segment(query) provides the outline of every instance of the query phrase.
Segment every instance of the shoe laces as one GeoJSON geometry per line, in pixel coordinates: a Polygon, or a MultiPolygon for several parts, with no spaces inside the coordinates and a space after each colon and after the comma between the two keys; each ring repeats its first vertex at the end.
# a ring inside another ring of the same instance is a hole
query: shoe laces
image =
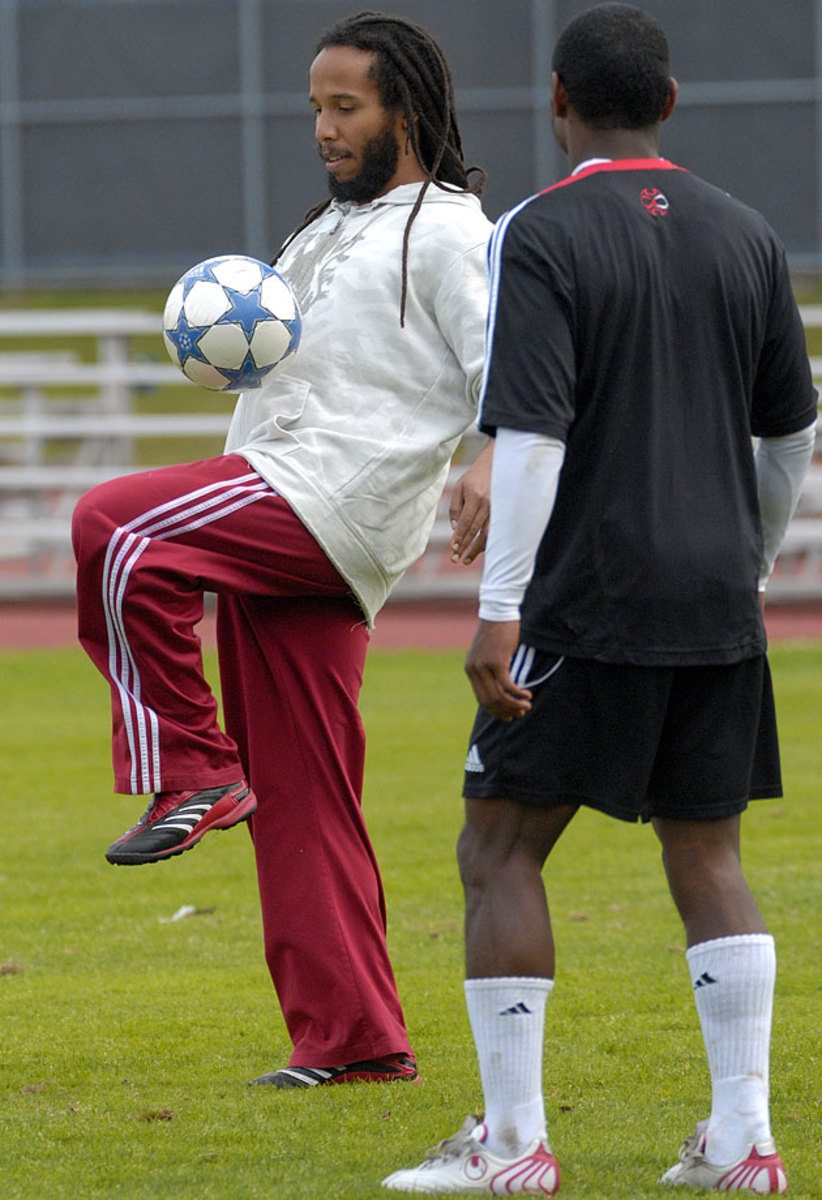
{"type": "Polygon", "coordinates": [[[442,1160],[462,1157],[468,1150],[475,1151],[480,1148],[480,1142],[473,1134],[474,1130],[478,1129],[480,1124],[474,1116],[468,1115],[465,1120],[460,1130],[450,1137],[442,1141],[434,1148],[428,1151],[426,1157],[432,1163],[442,1160]]]}
{"type": "Polygon", "coordinates": [[[179,804],[185,793],[172,791],[155,792],[144,813],[137,823],[136,828],[145,826],[154,823],[179,804]]]}
{"type": "Polygon", "coordinates": [[[685,1138],[679,1150],[679,1161],[684,1162],[704,1158],[704,1144],[708,1121],[705,1119],[697,1123],[693,1134],[685,1138]]]}

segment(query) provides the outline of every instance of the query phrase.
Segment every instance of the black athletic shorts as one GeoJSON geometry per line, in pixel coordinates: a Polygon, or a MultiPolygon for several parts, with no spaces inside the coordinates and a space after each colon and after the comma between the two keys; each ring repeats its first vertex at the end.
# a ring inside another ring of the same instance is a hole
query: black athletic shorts
{"type": "Polygon", "coordinates": [[[523,718],[506,723],[478,711],[465,764],[464,797],[510,799],[534,806],[585,805],[624,820],[648,820],[655,816],[692,820],[724,817],[744,811],[749,799],[782,796],[778,738],[769,666],[765,656],[729,665],[668,667],[619,665],[569,658],[521,646],[511,665],[514,680],[532,691],[532,710],[523,718]]]}

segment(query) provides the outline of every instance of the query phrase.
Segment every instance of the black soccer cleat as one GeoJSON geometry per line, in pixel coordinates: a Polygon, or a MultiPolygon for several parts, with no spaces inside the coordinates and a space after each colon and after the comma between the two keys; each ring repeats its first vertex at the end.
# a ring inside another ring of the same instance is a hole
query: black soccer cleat
{"type": "Polygon", "coordinates": [[[302,1088],[359,1081],[368,1082],[389,1082],[393,1081],[420,1082],[414,1054],[400,1053],[371,1060],[366,1060],[336,1067],[315,1068],[292,1066],[263,1075],[251,1081],[250,1086],[265,1085],[281,1089],[302,1088]]]}
{"type": "Polygon", "coordinates": [[[157,793],[139,821],[108,848],[105,857],[109,862],[118,865],[134,865],[160,861],[179,854],[192,847],[211,829],[227,829],[249,818],[257,806],[257,799],[244,779],[237,783],[194,791],[172,791],[157,793]]]}

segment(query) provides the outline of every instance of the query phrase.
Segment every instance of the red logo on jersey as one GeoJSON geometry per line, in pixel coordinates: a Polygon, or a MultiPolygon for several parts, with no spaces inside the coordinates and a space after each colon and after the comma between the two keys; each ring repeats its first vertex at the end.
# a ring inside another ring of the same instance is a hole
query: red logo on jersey
{"type": "Polygon", "coordinates": [[[641,191],[640,198],[643,205],[652,216],[659,217],[663,217],[668,213],[669,207],[669,202],[666,196],[662,192],[655,188],[646,188],[641,191]]]}

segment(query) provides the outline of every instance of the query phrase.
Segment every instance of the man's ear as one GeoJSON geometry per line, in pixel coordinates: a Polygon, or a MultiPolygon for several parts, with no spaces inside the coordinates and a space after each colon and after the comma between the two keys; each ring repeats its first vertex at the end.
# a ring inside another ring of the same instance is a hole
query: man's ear
{"type": "MultiPolygon", "coordinates": [[[[404,152],[407,156],[413,152],[413,147],[410,127],[406,117],[403,113],[400,126],[404,141],[404,152]]],[[[418,132],[419,122],[419,116],[415,113],[413,116],[413,124],[416,132],[418,132]]]]}
{"type": "Polygon", "coordinates": [[[560,118],[566,118],[568,103],[566,90],[564,84],[556,72],[552,72],[551,80],[552,92],[552,110],[555,117],[560,118]]]}
{"type": "Polygon", "coordinates": [[[669,94],[660,119],[663,122],[669,118],[673,111],[675,106],[678,94],[678,82],[671,76],[669,94]]]}

